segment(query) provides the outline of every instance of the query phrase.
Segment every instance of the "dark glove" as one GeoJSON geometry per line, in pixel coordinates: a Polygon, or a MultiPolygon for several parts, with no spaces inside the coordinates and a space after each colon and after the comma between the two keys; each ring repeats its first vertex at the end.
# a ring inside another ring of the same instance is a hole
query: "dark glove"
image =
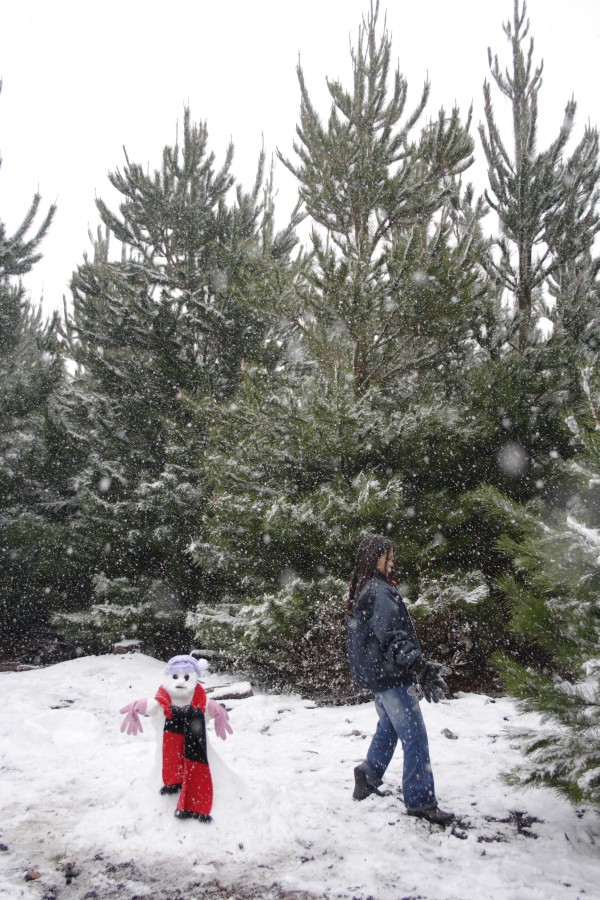
{"type": "Polygon", "coordinates": [[[416,676],[417,682],[422,691],[427,702],[432,702],[437,703],[447,695],[449,688],[442,676],[450,675],[452,670],[445,665],[426,660],[421,656],[412,668],[412,673],[416,676]]]}

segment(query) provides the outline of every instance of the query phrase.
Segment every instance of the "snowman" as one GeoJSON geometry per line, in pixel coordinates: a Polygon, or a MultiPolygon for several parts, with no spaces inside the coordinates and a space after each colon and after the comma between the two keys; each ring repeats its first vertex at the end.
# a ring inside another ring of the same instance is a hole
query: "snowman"
{"type": "Polygon", "coordinates": [[[163,682],[154,699],[139,699],[121,708],[120,713],[125,715],[120,731],[135,735],[143,731],[140,716],[160,716],[163,724],[162,755],[162,794],[180,794],[175,816],[181,819],[192,818],[202,822],[210,822],[213,797],[213,787],[207,753],[206,716],[213,717],[217,736],[224,740],[232,732],[227,711],[221,704],[208,699],[199,679],[208,666],[207,661],[187,655],[178,655],[169,660],[164,671],[163,682]]]}

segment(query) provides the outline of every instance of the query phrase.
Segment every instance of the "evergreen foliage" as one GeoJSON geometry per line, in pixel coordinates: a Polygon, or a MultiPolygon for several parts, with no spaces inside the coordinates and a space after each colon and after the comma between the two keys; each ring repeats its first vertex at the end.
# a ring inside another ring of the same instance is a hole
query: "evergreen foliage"
{"type": "MultiPolygon", "coordinates": [[[[480,129],[489,168],[490,192],[486,198],[498,215],[501,230],[496,253],[485,262],[491,278],[515,301],[503,323],[507,350],[485,369],[488,388],[493,381],[512,449],[505,461],[514,486],[500,484],[474,493],[473,502],[495,537],[500,559],[495,588],[510,610],[509,639],[495,660],[506,687],[519,701],[523,711],[541,713],[543,726],[524,726],[517,735],[526,760],[509,778],[523,785],[546,785],[565,793],[572,801],[599,803],[600,765],[596,750],[598,730],[598,608],[596,599],[598,523],[595,481],[598,453],[593,385],[597,369],[598,262],[593,249],[600,222],[598,214],[598,133],[589,126],[571,156],[566,155],[576,109],[575,100],[569,101],[558,137],[544,152],[537,149],[538,101],[543,66],[533,68],[533,40],[526,53],[526,5],[515,0],[513,22],[504,26],[512,51],[512,71],[501,72],[497,58],[489,57],[494,81],[512,105],[514,152],[511,157],[495,123],[489,84],[484,85],[487,130],[480,129]],[[552,332],[545,338],[535,327],[541,315],[552,323],[552,332]]],[[[478,397],[489,407],[484,389],[478,397]]]]}
{"type": "Polygon", "coordinates": [[[443,112],[415,132],[430,90],[426,84],[416,109],[406,116],[407,83],[398,70],[390,76],[391,40],[386,30],[378,37],[378,6],[374,6],[359,32],[357,47],[352,51],[353,87],[349,94],[338,81],[328,81],[333,106],[326,126],[313,107],[300,66],[301,120],[295,149],[300,162],[281,161],[297,176],[301,198],[312,221],[311,251],[304,277],[286,303],[290,331],[285,364],[268,377],[248,378],[227,418],[212,433],[209,453],[214,512],[207,539],[196,541],[193,554],[198,564],[225,573],[229,582],[221,596],[226,614],[215,616],[210,602],[202,602],[194,618],[198,636],[211,633],[231,664],[258,665],[264,677],[280,681],[281,660],[289,660],[290,641],[303,652],[302,682],[350,690],[340,629],[346,581],[357,544],[365,531],[383,531],[398,537],[402,573],[412,593],[417,592],[420,578],[448,565],[452,554],[437,552],[446,523],[457,514],[456,495],[473,477],[478,449],[471,446],[479,427],[467,416],[463,375],[477,361],[476,339],[488,308],[488,286],[479,261],[487,245],[481,232],[482,205],[458,178],[470,163],[473,145],[456,109],[449,117],[443,112]],[[301,608],[307,631],[318,621],[329,648],[315,653],[308,642],[297,642],[297,610],[301,608]],[[269,633],[272,661],[269,667],[258,636],[269,633]],[[322,584],[335,593],[324,606],[322,584]]]}
{"type": "MultiPolygon", "coordinates": [[[[87,454],[78,482],[81,530],[78,552],[87,558],[91,586],[90,634],[96,633],[95,647],[106,646],[113,638],[119,615],[123,624],[123,636],[134,638],[150,617],[155,626],[152,648],[166,652],[184,640],[184,611],[207,582],[203,570],[194,565],[187,551],[193,534],[202,528],[208,505],[204,459],[208,430],[237,390],[247,366],[273,366],[279,358],[277,343],[268,337],[278,321],[274,302],[287,283],[287,260],[295,242],[291,228],[274,235],[272,181],[264,179],[264,153],[260,156],[256,181],[250,194],[233,187],[231,146],[219,170],[209,149],[206,125],[194,125],[186,109],[181,143],[164,149],[161,168],[151,175],[129,161],[109,179],[122,198],[117,214],[98,201],[105,232],[98,235],[93,259],[86,259],[72,278],[73,308],[67,327],[69,346],[78,367],[73,392],[83,400],[72,409],[71,424],[87,454]],[[117,604],[121,597],[125,610],[138,605],[140,621],[100,608],[117,604]],[[121,260],[111,260],[110,239],[121,242],[121,260]]],[[[73,609],[56,620],[69,632],[73,609]]]]}
{"type": "Polygon", "coordinates": [[[298,297],[300,308],[293,320],[302,338],[310,344],[310,337],[331,338],[335,358],[349,365],[356,397],[411,376],[415,378],[449,364],[448,357],[465,356],[469,313],[480,288],[472,266],[478,247],[481,206],[467,212],[461,206],[457,177],[472,163],[473,144],[456,108],[448,117],[444,111],[414,134],[430,95],[427,82],[415,109],[406,114],[408,85],[400,70],[390,73],[391,39],[387,31],[377,36],[378,2],[360,28],[356,48],[352,48],[353,88],[349,94],[338,81],[327,81],[333,104],[327,125],[322,123],[310,100],[301,66],[297,67],[301,93],[300,125],[294,149],[300,161],[296,165],[279,156],[299,181],[299,194],[314,225],[312,235],[314,258],[312,290],[298,297]]]}
{"type": "Polygon", "coordinates": [[[4,652],[44,624],[53,601],[69,576],[69,562],[65,557],[62,524],[65,498],[56,446],[56,426],[53,408],[64,374],[58,339],[58,318],[55,314],[45,321],[40,309],[33,306],[21,281],[41,257],[40,245],[50,226],[55,210],[52,205],[40,220],[41,197],[36,193],[20,226],[11,235],[0,220],[0,380],[2,387],[0,403],[0,647],[4,652]]]}
{"type": "MultiPolygon", "coordinates": [[[[564,152],[571,128],[569,117],[549,151],[536,155],[537,98],[542,76],[524,51],[525,10],[515,4],[514,23],[505,27],[513,53],[513,74],[502,75],[496,59],[491,72],[513,107],[515,155],[511,161],[495,122],[489,85],[485,87],[487,132],[480,130],[490,170],[489,203],[500,218],[501,236],[491,249],[482,233],[483,204],[460,180],[474,148],[456,110],[416,130],[428,98],[427,84],[414,111],[406,115],[407,85],[399,71],[391,73],[391,42],[386,30],[378,37],[378,5],[372,5],[352,52],[353,90],[329,80],[332,108],[325,124],[311,102],[302,67],[298,66],[301,106],[295,162],[280,158],[298,179],[300,196],[312,222],[310,268],[286,306],[291,329],[286,364],[269,378],[252,378],[242,388],[228,417],[212,434],[209,452],[215,514],[206,539],[195,542],[193,554],[198,563],[226,574],[220,615],[203,601],[195,618],[197,634],[210,633],[227,657],[280,682],[292,639],[304,650],[303,680],[326,684],[318,654],[297,639],[295,612],[301,605],[306,629],[323,615],[317,586],[327,578],[337,596],[329,606],[331,647],[339,639],[337,619],[355,546],[364,531],[386,531],[398,539],[398,568],[429,653],[451,659],[466,686],[479,682],[490,654],[500,647],[518,655],[522,642],[510,629],[510,611],[497,584],[510,561],[497,542],[514,534],[515,503],[540,515],[545,503],[563,504],[574,488],[574,474],[561,463],[577,454],[581,443],[569,426],[568,412],[581,400],[580,364],[595,347],[594,263],[589,252],[596,232],[597,139],[591,128],[568,160],[564,152]],[[554,335],[545,340],[534,326],[543,312],[555,323],[554,335]],[[268,633],[272,659],[270,666],[257,636],[268,633]],[[569,367],[559,360],[568,344],[569,367]]],[[[321,653],[338,690],[347,677],[342,643],[336,653],[321,653]]]]}
{"type": "Polygon", "coordinates": [[[529,26],[526,16],[526,3],[514,0],[513,21],[504,24],[504,31],[511,46],[512,68],[502,72],[498,59],[488,50],[491,74],[501,94],[509,100],[511,106],[513,149],[511,153],[498,128],[494,114],[490,83],[484,85],[485,127],[480,125],[480,136],[487,161],[490,186],[485,198],[498,216],[501,234],[496,243],[499,253],[488,260],[490,275],[512,295],[516,306],[511,342],[523,350],[532,340],[537,317],[544,313],[543,292],[550,278],[559,268],[591,248],[600,226],[597,210],[599,166],[598,161],[598,134],[596,129],[586,128],[584,136],[570,158],[565,158],[566,147],[572,133],[576,108],[575,100],[568,101],[559,134],[546,150],[538,151],[538,98],[542,83],[543,63],[533,69],[533,40],[525,47],[529,26]]]}
{"type": "MultiPolygon", "coordinates": [[[[492,252],[481,259],[497,294],[481,343],[490,360],[477,372],[469,405],[475,413],[502,421],[508,456],[504,483],[496,478],[488,479],[516,499],[528,501],[539,491],[554,503],[560,503],[569,492],[569,476],[562,485],[566,470],[555,462],[577,454],[578,443],[566,424],[571,411],[583,408],[580,370],[596,341],[596,266],[591,251],[600,226],[597,204],[600,173],[597,130],[589,127],[569,157],[567,151],[577,106],[573,99],[568,103],[558,136],[546,150],[538,150],[538,116],[543,64],[533,67],[533,39],[527,44],[529,25],[525,1],[514,0],[513,20],[503,26],[510,45],[512,66],[503,72],[497,56],[488,51],[492,76],[500,94],[510,102],[512,150],[497,126],[490,83],[484,85],[485,124],[479,130],[488,165],[489,189],[484,196],[498,218],[499,230],[492,252]],[[541,330],[540,323],[543,318],[552,325],[549,335],[541,330]],[[517,475],[519,455],[522,459],[521,474],[517,475]]],[[[494,438],[492,445],[496,453],[505,453],[494,438]]]]}
{"type": "Polygon", "coordinates": [[[501,579],[501,587],[510,600],[513,614],[511,626],[528,644],[529,665],[504,655],[496,660],[508,689],[518,700],[522,711],[539,713],[542,718],[542,726],[524,725],[514,733],[525,756],[524,762],[508,776],[510,781],[524,785],[544,785],[560,791],[575,803],[589,802],[600,808],[600,753],[598,749],[600,690],[598,648],[600,644],[600,612],[598,600],[598,555],[600,540],[597,516],[595,528],[584,523],[590,511],[576,504],[569,513],[557,514],[545,520],[529,517],[519,539],[501,538],[501,548],[513,561],[514,571],[501,579]]]}

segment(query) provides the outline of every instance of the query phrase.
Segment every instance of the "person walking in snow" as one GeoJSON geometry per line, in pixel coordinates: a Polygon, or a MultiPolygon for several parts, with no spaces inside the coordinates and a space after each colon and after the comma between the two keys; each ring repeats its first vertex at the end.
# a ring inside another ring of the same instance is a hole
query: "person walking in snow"
{"type": "Polygon", "coordinates": [[[428,702],[437,702],[446,695],[448,688],[442,676],[451,672],[445,666],[424,659],[414,627],[402,598],[391,578],[394,562],[394,543],[385,536],[368,535],[360,542],[349,586],[348,603],[349,613],[347,650],[351,674],[356,684],[373,692],[378,723],[365,760],[354,769],[355,783],[353,795],[355,800],[361,800],[378,791],[399,739],[403,749],[403,796],[408,815],[425,819],[435,824],[446,825],[453,821],[454,815],[439,808],[436,797],[426,729],[419,703],[419,690],[428,702]]]}

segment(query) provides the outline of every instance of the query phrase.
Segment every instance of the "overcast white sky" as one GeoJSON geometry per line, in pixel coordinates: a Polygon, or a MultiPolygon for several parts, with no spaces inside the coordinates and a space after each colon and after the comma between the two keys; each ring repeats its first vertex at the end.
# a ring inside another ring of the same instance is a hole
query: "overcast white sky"
{"type": "MultiPolygon", "coordinates": [[[[123,145],[132,161],[156,166],[163,146],[172,143],[185,105],[189,103],[194,120],[207,120],[210,144],[220,162],[230,137],[237,148],[232,172],[249,187],[263,139],[269,155],[278,148],[290,156],[299,112],[299,93],[295,69],[299,56],[313,100],[324,117],[330,109],[324,76],[350,81],[349,39],[355,39],[362,15],[369,9],[367,0],[225,0],[0,0],[0,155],[0,217],[11,231],[19,224],[37,188],[46,204],[57,201],[58,210],[53,227],[43,246],[44,257],[26,281],[36,302],[43,293],[45,310],[61,306],[71,273],[89,247],[88,228],[97,229],[95,195],[113,201],[106,173],[124,164],[123,145]]],[[[509,48],[501,24],[512,16],[513,0],[380,0],[393,41],[393,52],[409,84],[409,107],[415,104],[428,73],[433,91],[426,117],[434,117],[440,106],[474,106],[474,127],[482,118],[482,84],[488,74],[487,49],[489,45],[505,65],[509,62],[509,48]]],[[[528,11],[538,59],[545,59],[540,121],[543,146],[556,135],[567,99],[574,95],[578,102],[578,134],[587,121],[600,125],[599,77],[600,73],[600,0],[528,0],[528,11]]],[[[280,213],[288,213],[295,200],[293,178],[277,164],[275,180],[280,192],[280,213]]],[[[483,189],[484,168],[480,165],[470,177],[483,189]]]]}

